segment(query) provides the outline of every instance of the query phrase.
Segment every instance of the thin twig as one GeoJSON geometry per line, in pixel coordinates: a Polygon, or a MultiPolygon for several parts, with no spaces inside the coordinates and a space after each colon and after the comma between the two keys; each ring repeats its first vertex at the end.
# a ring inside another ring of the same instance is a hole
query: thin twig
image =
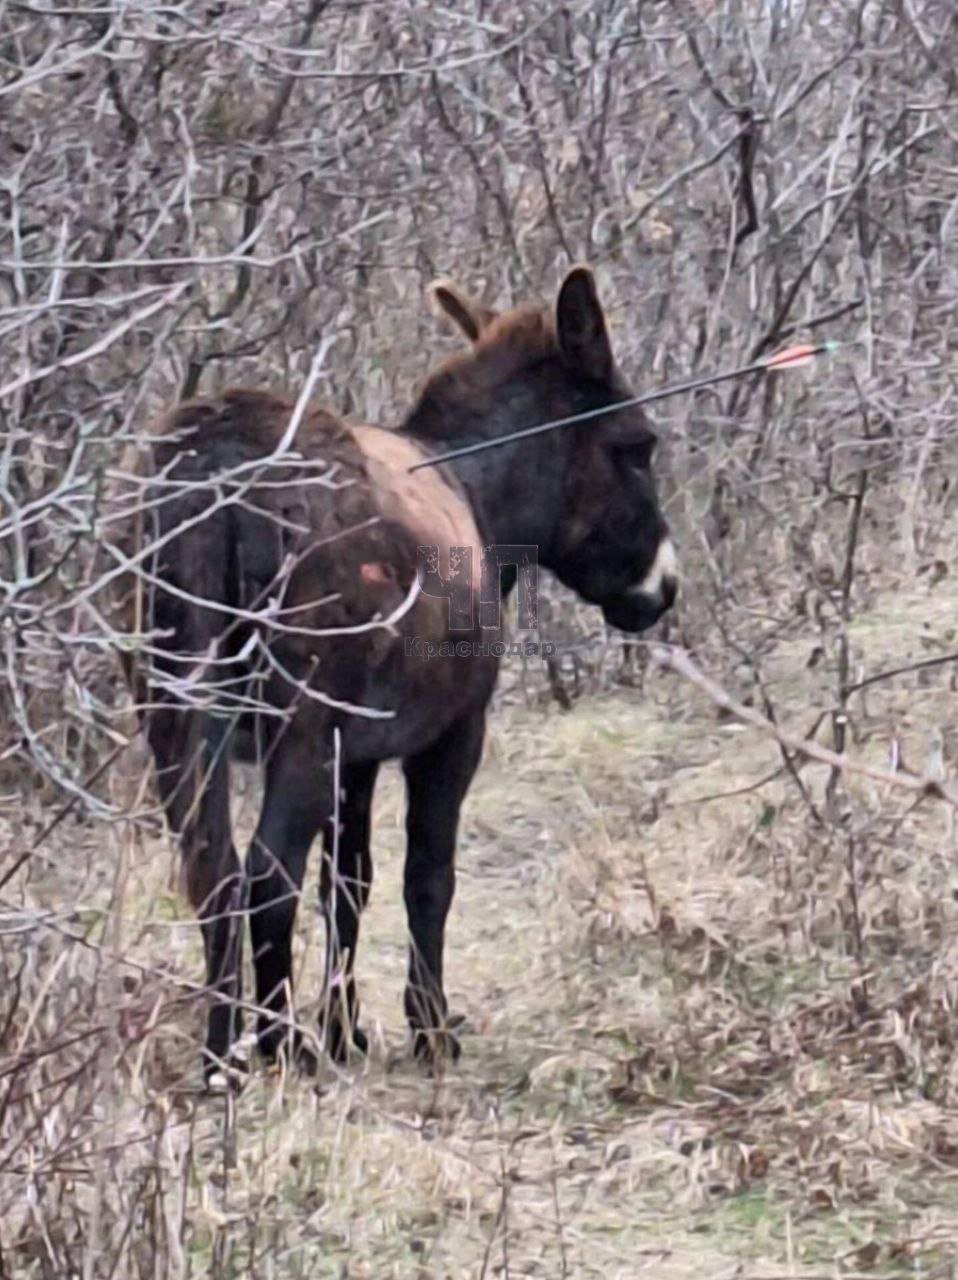
{"type": "Polygon", "coordinates": [[[943,801],[952,808],[958,809],[958,789],[952,784],[926,776],[903,771],[892,773],[847,755],[834,752],[813,741],[775,725],[759,713],[741,703],[696,667],[685,651],[671,646],[652,645],[651,660],[658,665],[674,671],[696,686],[716,704],[791,750],[827,766],[862,776],[889,787],[905,790],[922,798],[927,797],[943,801]]]}

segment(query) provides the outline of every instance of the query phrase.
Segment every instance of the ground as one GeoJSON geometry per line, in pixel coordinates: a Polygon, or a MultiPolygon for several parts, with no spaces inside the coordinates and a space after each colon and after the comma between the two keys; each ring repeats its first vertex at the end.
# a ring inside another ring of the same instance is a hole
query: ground
{"type": "MultiPolygon", "coordinates": [[[[98,1100],[102,1146],[77,1194],[115,1250],[122,1230],[108,1190],[120,1169],[131,1221],[164,1262],[159,1275],[382,1278],[541,1277],[679,1277],[954,1276],[958,1244],[957,898],[951,821],[944,807],[852,780],[852,843],[820,834],[808,808],[822,802],[826,772],[804,765],[805,801],[770,740],[733,722],[670,672],[650,671],[644,686],[586,695],[568,712],[523,699],[517,682],[496,708],[484,762],[464,810],[457,895],[447,932],[450,1003],[467,1018],[462,1062],[434,1080],[410,1060],[403,1022],[402,795],[398,771],[385,769],[376,799],[374,896],[363,926],[357,973],[372,1050],[368,1062],[310,1080],[256,1071],[237,1100],[202,1098],[195,1087],[199,1006],[176,999],[169,976],[196,981],[201,973],[198,933],[171,882],[169,843],[158,829],[119,838],[123,884],[101,938],[144,967],[118,991],[120,1040],[108,1089],[98,1100]],[[152,1189],[137,1210],[130,1189],[140,1175],[152,1189]],[[857,923],[848,890],[855,871],[857,923]]],[[[948,666],[877,687],[856,715],[852,754],[886,765],[894,736],[908,765],[920,767],[930,727],[949,735],[948,666]]],[[[925,655],[952,603],[924,583],[875,600],[852,636],[866,670],[925,655]]],[[[784,641],[769,655],[764,674],[781,721],[809,730],[829,684],[801,645],[784,641]]],[[[298,931],[299,1010],[307,1024],[315,1017],[322,932],[315,912],[315,864],[298,931]]],[[[250,828],[256,788],[245,779],[236,806],[240,827],[250,828]]]]}

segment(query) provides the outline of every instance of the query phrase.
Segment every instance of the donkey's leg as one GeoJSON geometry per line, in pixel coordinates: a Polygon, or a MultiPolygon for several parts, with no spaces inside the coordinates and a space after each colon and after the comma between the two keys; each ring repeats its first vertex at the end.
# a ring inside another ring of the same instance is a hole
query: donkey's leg
{"type": "Polygon", "coordinates": [[[378,762],[346,765],[341,778],[343,793],[340,810],[340,829],[337,839],[330,827],[324,831],[324,853],[320,885],[320,896],[326,924],[326,968],[323,1004],[320,1015],[320,1029],[331,1057],[338,1062],[346,1060],[350,1043],[365,1054],[368,1047],[367,1037],[357,1025],[358,1003],[353,972],[361,913],[368,900],[372,879],[372,862],[370,850],[370,814],[378,762]]]}
{"type": "Polygon", "coordinates": [[[232,840],[229,809],[229,724],[197,709],[169,706],[151,710],[145,727],[156,765],[158,787],[170,826],[181,842],[186,892],[200,919],[205,953],[207,986],[213,1001],[208,1018],[204,1071],[208,1081],[225,1066],[241,1029],[241,949],[245,904],[244,877],[232,840]]]}
{"type": "MultiPolygon", "coordinates": [[[[260,1050],[268,1059],[276,1056],[290,1032],[291,956],[293,929],[310,847],[319,830],[332,814],[332,774],[324,754],[317,760],[317,750],[323,738],[298,732],[294,726],[279,738],[267,766],[264,805],[247,860],[250,906],[250,921],[259,1015],[258,1034],[260,1050]]],[[[304,1066],[315,1066],[315,1059],[301,1046],[301,1037],[294,1033],[290,1039],[304,1066]]]]}
{"type": "Polygon", "coordinates": [[[459,720],[425,751],[404,761],[408,800],[407,819],[407,853],[404,877],[404,893],[411,938],[408,979],[405,996],[405,1011],[413,1032],[416,1056],[432,1057],[445,1051],[458,1058],[459,1045],[446,1026],[447,1006],[443,988],[443,951],[445,920],[453,897],[455,880],[454,857],[460,807],[481,757],[485,718],[484,708],[459,720]]]}

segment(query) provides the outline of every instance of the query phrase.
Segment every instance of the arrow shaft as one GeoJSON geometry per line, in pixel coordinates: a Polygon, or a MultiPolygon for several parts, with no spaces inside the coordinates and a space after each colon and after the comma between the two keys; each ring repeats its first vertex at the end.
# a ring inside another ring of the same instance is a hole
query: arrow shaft
{"type": "MultiPolygon", "coordinates": [[[[707,375],[647,392],[606,406],[538,424],[506,435],[472,443],[430,457],[408,468],[410,473],[426,467],[434,466],[453,459],[472,455],[510,443],[523,440],[543,433],[590,420],[625,408],[640,406],[722,383],[754,373],[773,372],[778,368],[787,369],[790,364],[775,366],[773,355],[751,364],[717,374],[707,375]]],[[[803,362],[832,350],[832,344],[825,343],[807,349],[803,354],[803,362]]]]}

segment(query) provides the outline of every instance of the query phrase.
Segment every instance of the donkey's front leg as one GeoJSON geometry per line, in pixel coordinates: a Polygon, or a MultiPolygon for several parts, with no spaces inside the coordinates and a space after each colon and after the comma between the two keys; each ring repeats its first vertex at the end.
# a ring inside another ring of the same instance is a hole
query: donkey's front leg
{"type": "Polygon", "coordinates": [[[407,853],[404,876],[404,893],[411,939],[405,1009],[413,1033],[415,1054],[430,1059],[444,1054],[459,1057],[459,1045],[447,1026],[447,1005],[443,987],[443,953],[445,921],[453,898],[455,882],[454,856],[460,807],[481,757],[485,719],[484,708],[459,720],[425,751],[404,761],[407,790],[407,853]]]}

